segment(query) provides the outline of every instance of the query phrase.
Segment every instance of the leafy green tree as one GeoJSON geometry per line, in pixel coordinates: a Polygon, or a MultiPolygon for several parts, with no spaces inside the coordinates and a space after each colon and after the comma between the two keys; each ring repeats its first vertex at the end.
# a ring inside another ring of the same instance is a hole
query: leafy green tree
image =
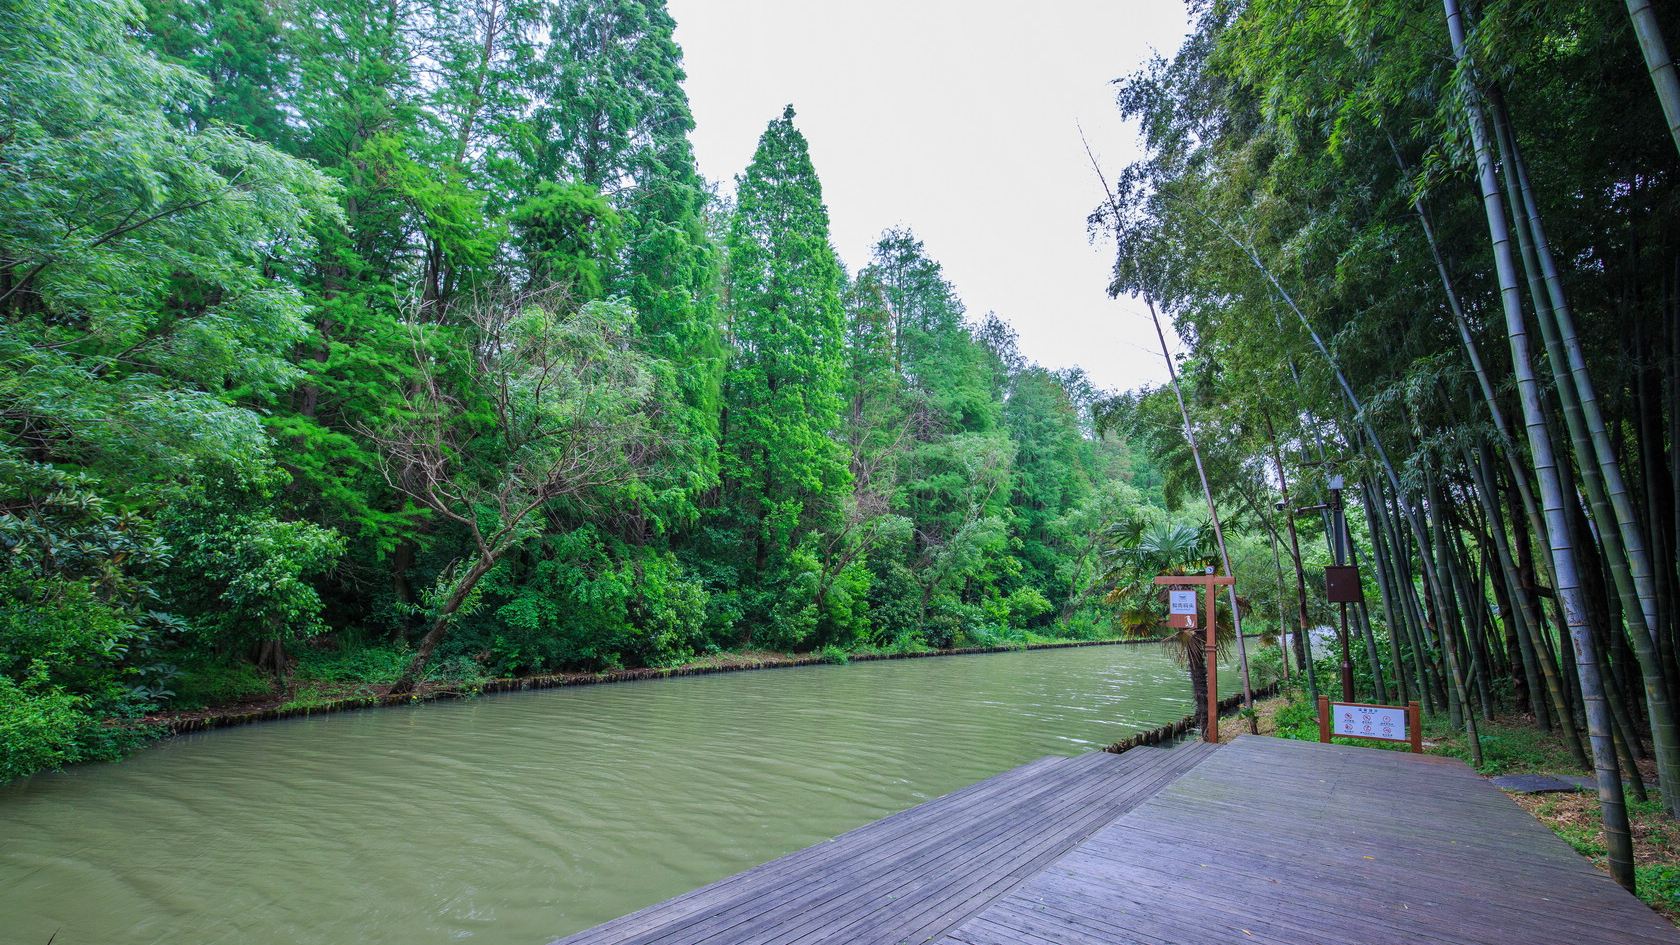
{"type": "Polygon", "coordinates": [[[213,467],[196,472],[191,488],[177,491],[159,517],[159,534],[173,551],[166,573],[169,584],[181,589],[173,598],[201,616],[195,621],[212,652],[252,654],[254,664],[278,676],[288,670],[287,646],[324,631],[321,597],[311,581],[335,565],[345,546],[337,532],[308,522],[282,520],[273,513],[273,499],[283,475],[273,473],[261,479],[213,467]]]}
{"type": "MultiPolygon", "coordinates": [[[[167,696],[167,669],[155,656],[184,618],[196,618],[197,601],[156,577],[174,550],[161,540],[155,517],[202,460],[219,462],[250,476],[267,474],[273,462],[260,417],[246,402],[277,396],[300,376],[289,356],[306,331],[307,299],[296,283],[309,262],[314,228],[337,219],[329,180],[311,166],[219,124],[207,84],[183,68],[160,61],[137,42],[143,11],[134,3],[0,5],[0,83],[3,196],[0,212],[0,527],[9,549],[3,622],[4,728],[18,737],[23,755],[0,765],[13,774],[46,764],[109,755],[115,738],[101,731],[100,717],[138,714],[167,696]]],[[[275,563],[258,548],[246,562],[263,568],[275,563]]],[[[261,522],[273,514],[273,505],[253,512],[261,522]]]]}
{"type": "Polygon", "coordinates": [[[542,182],[533,195],[520,204],[512,217],[529,271],[529,284],[541,291],[557,291],[574,298],[593,299],[602,297],[606,290],[605,264],[611,261],[622,244],[620,215],[588,185],[542,182]]]}
{"type": "Polygon", "coordinates": [[[535,515],[546,506],[567,502],[587,508],[598,492],[629,483],[644,474],[659,446],[649,422],[656,388],[645,358],[627,344],[634,327],[629,311],[619,303],[592,301],[580,306],[564,295],[548,293],[481,301],[472,311],[468,331],[458,340],[466,346],[467,363],[449,371],[450,353],[415,344],[420,381],[411,392],[409,409],[399,423],[366,433],[380,442],[389,484],[443,519],[467,539],[463,554],[438,580],[429,629],[393,692],[413,691],[462,608],[477,600],[478,582],[533,536],[535,515]]]}
{"type": "Polygon", "coordinates": [[[829,240],[828,215],[805,139],[794,126],[791,106],[764,131],[753,159],[738,183],[736,208],[729,228],[727,289],[730,339],[735,350],[726,386],[721,469],[724,488],[721,516],[736,532],[731,553],[742,584],[741,596],[748,633],[765,641],[796,645],[821,630],[826,637],[843,631],[817,610],[818,568],[810,544],[821,531],[833,528],[851,483],[844,456],[835,438],[841,428],[845,371],[841,295],[842,271],[829,240]]]}
{"type": "Polygon", "coordinates": [[[1059,531],[1059,521],[1084,499],[1089,492],[1093,459],[1089,445],[1081,429],[1081,418],[1061,380],[1042,368],[1032,368],[1015,375],[1005,410],[1005,422],[1016,445],[1012,504],[1024,569],[1023,581],[1038,588],[1051,588],[1060,583],[1055,577],[1067,537],[1059,531]]]}

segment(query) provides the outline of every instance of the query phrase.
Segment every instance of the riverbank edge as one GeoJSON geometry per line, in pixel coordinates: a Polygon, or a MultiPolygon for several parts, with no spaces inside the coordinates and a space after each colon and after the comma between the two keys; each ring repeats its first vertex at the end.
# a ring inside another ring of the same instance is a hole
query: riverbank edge
{"type": "MultiPolygon", "coordinates": [[[[1176,721],[1139,733],[1106,746],[1103,751],[1120,754],[1137,747],[1157,745],[1175,740],[1195,729],[1195,714],[1191,713],[1176,721]]],[[[1244,694],[1238,693],[1220,700],[1218,704],[1218,714],[1221,718],[1237,713],[1244,702],[1244,694]]],[[[1280,683],[1273,683],[1254,690],[1252,696],[1256,701],[1273,697],[1280,692],[1280,683]]]]}
{"type": "MultiPolygon", "coordinates": [[[[613,670],[595,673],[565,673],[489,679],[473,687],[461,688],[446,684],[430,684],[411,694],[393,695],[379,691],[305,706],[235,706],[228,709],[150,716],[142,723],[157,726],[161,736],[166,737],[286,719],[367,709],[406,706],[429,702],[467,698],[487,694],[642,681],[733,672],[832,665],[837,661],[816,652],[809,655],[686,664],[679,666],[613,670]]],[[[1139,645],[1160,642],[1154,639],[1106,639],[1057,641],[900,652],[847,654],[846,663],[986,654],[1081,647],[1139,645]]]]}

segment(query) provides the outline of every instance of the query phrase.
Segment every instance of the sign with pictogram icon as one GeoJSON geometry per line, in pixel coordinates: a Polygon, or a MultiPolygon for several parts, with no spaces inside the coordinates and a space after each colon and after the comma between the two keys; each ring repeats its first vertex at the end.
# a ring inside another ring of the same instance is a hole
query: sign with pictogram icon
{"type": "Polygon", "coordinates": [[[1404,706],[1394,706],[1330,701],[1328,697],[1321,696],[1318,701],[1321,742],[1327,743],[1335,736],[1410,743],[1413,753],[1421,753],[1421,734],[1418,702],[1411,702],[1404,706]]]}

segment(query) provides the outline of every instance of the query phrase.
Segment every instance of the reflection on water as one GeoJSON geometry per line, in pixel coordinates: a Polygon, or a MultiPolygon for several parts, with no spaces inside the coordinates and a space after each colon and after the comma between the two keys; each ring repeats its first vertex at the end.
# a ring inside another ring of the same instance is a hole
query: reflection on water
{"type": "Polygon", "coordinates": [[[0,941],[59,945],[353,943],[420,945],[458,941],[536,945],[701,885],[1046,754],[1074,754],[1188,713],[1187,678],[1153,645],[860,663],[554,690],[280,722],[173,739],[118,765],[85,766],[0,789],[0,941]]]}

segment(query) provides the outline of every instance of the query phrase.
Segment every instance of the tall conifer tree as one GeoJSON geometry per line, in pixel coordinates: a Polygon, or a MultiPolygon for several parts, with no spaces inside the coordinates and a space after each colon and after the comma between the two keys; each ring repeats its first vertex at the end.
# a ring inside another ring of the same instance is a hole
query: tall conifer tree
{"type": "Polygon", "coordinates": [[[775,615],[770,623],[781,641],[798,643],[816,629],[818,615],[811,610],[814,563],[800,544],[832,519],[851,484],[843,450],[836,438],[841,425],[845,368],[841,298],[843,272],[830,242],[828,214],[804,136],[793,126],[794,110],[790,105],[763,133],[753,160],[738,182],[738,204],[727,235],[729,320],[735,354],[725,393],[726,423],[721,461],[727,516],[742,526],[739,569],[749,582],[742,598],[748,618],[775,615]]]}
{"type": "Polygon", "coordinates": [[[531,170],[542,180],[573,180],[599,190],[625,218],[624,250],[610,261],[610,293],[626,296],[637,313],[642,345],[668,370],[680,400],[667,411],[674,488],[652,498],[648,512],[650,530],[680,528],[695,520],[697,496],[716,485],[716,440],[723,353],[716,297],[717,261],[705,227],[706,187],[697,169],[690,139],[695,123],[683,87],[682,53],[674,38],[675,24],[663,0],[561,0],[553,9],[550,44],[535,69],[536,106],[529,128],[531,170]]]}

